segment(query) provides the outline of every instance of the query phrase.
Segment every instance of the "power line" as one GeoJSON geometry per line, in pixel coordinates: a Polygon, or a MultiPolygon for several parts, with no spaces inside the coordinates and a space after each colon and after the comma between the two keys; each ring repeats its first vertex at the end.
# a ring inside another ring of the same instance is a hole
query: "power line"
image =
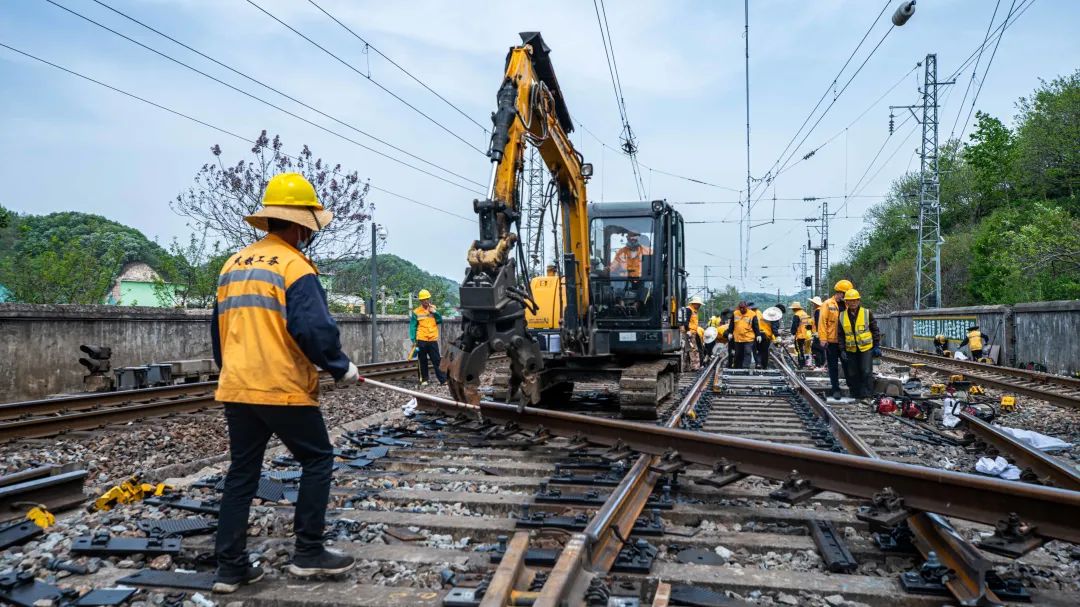
{"type": "MultiPolygon", "coordinates": [[[[18,54],[108,89],[156,108],[242,141],[253,144],[255,141],[223,128],[122,89],[16,48],[0,42],[0,46],[18,54]]],[[[448,215],[473,223],[475,219],[457,214],[427,203],[416,200],[376,186],[370,186],[371,188],[448,215]]],[[[295,160],[296,158],[282,152],[275,152],[295,160]]]]}
{"type": "MultiPolygon", "coordinates": [[[[218,60],[163,32],[100,0],[93,0],[97,4],[186,49],[240,76],[337,123],[423,163],[483,188],[483,184],[473,180],[409,152],[385,140],[373,135],[319,109],[239,70],[218,60]]],[[[45,0],[55,5],[130,41],[132,40],[74,11],[56,3],[51,0],[45,0]]]]}
{"type": "MultiPolygon", "coordinates": [[[[979,63],[981,60],[982,50],[980,50],[979,55],[973,68],[971,77],[965,89],[965,92],[949,135],[948,140],[952,140],[958,123],[960,114],[963,113],[963,107],[966,102],[969,93],[974,83],[979,63]]],[[[984,49],[988,39],[999,9],[1001,0],[996,0],[995,5],[990,22],[989,22],[985,33],[983,42],[979,49],[984,49]]]]}
{"type": "MultiPolygon", "coordinates": [[[[974,96],[963,126],[961,130],[960,139],[962,139],[967,127],[970,123],[972,112],[973,112],[978,98],[985,83],[990,68],[994,60],[1004,32],[1003,29],[1002,35],[998,36],[995,45],[979,83],[974,96]]],[[[1012,0],[1009,11],[1005,17],[1003,23],[1007,24],[1014,11],[1016,0],[1012,0]]],[[[978,61],[976,64],[976,70],[978,61]]]]}
{"type": "Polygon", "coordinates": [[[277,22],[356,73],[374,84],[379,88],[445,132],[479,153],[486,155],[485,151],[472,144],[450,129],[375,80],[351,64],[283,21],[252,0],[247,0],[247,2],[277,22]]]}
{"type": "MultiPolygon", "coordinates": [[[[416,166],[378,150],[301,116],[249,92],[239,88],[171,56],[142,43],[124,34],[75,11],[52,0],[45,0],[49,3],[157,55],[214,81],[230,89],[343,140],[397,163],[447,183],[471,192],[477,191],[416,166]]],[[[453,171],[439,167],[443,171],[456,175],[453,171]]]]}
{"type": "Polygon", "coordinates": [[[307,1],[364,44],[366,49],[373,51],[383,58],[392,65],[397,68],[460,114],[475,125],[481,128],[485,134],[489,133],[489,129],[475,120],[460,108],[451,102],[429,86],[425,82],[414,75],[367,41],[313,0],[307,1]]]}

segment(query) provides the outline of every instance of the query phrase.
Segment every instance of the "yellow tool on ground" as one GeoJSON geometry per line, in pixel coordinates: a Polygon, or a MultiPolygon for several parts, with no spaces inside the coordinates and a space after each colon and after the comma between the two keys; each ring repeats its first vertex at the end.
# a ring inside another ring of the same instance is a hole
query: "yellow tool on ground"
{"type": "Polygon", "coordinates": [[[946,388],[945,384],[935,383],[930,386],[930,395],[943,395],[945,392],[945,388],[946,388]]]}
{"type": "Polygon", "coordinates": [[[970,387],[968,391],[969,395],[985,395],[985,391],[982,386],[973,384],[970,387]]]}
{"type": "Polygon", "coordinates": [[[29,510],[26,515],[27,519],[35,524],[40,528],[45,529],[55,524],[55,516],[47,510],[44,505],[37,505],[29,510]]]}
{"type": "Polygon", "coordinates": [[[955,375],[951,375],[949,381],[952,382],[959,382],[964,381],[964,376],[960,374],[953,374],[955,375]]]}
{"type": "Polygon", "coordinates": [[[163,483],[153,484],[140,482],[138,475],[133,475],[132,477],[106,491],[93,501],[89,509],[107,511],[118,505],[136,502],[150,496],[161,496],[173,488],[163,483]]]}
{"type": "Polygon", "coordinates": [[[1000,409],[1002,411],[1015,411],[1017,405],[1015,396],[1001,396],[1000,409]]]}

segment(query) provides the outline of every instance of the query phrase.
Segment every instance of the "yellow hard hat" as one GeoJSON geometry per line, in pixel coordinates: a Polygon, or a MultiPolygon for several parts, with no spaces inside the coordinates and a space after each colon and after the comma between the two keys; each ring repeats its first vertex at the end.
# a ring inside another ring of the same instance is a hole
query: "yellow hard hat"
{"type": "Polygon", "coordinates": [[[791,303],[789,307],[793,310],[800,310],[803,308],[802,307],[800,303],[801,302],[795,301],[791,303]]]}
{"type": "Polygon", "coordinates": [[[834,291],[839,292],[845,293],[848,291],[853,289],[854,287],[853,283],[849,280],[845,279],[842,279],[835,284],[834,291]]]}
{"type": "Polygon", "coordinates": [[[861,296],[858,290],[852,288],[845,291],[845,300],[860,300],[861,296]]]}
{"type": "Polygon", "coordinates": [[[278,219],[299,224],[315,232],[325,227],[333,219],[333,214],[325,209],[318,199],[315,187],[300,173],[283,173],[274,176],[267,183],[262,199],[263,207],[259,212],[245,217],[245,221],[257,229],[269,232],[268,219],[278,219]]]}
{"type": "Polygon", "coordinates": [[[693,304],[702,305],[703,301],[700,296],[692,296],[689,302],[689,305],[695,305],[693,304]]]}
{"type": "Polygon", "coordinates": [[[426,289],[421,289],[418,294],[418,298],[419,300],[423,300],[430,299],[431,297],[431,293],[426,289]]]}

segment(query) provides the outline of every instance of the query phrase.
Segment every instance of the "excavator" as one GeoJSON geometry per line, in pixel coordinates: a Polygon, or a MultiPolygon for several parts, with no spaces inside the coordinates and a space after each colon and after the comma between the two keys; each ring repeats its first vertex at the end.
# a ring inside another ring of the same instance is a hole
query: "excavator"
{"type": "Polygon", "coordinates": [[[569,140],[574,125],[552,66],[549,49],[539,32],[523,32],[520,45],[511,47],[506,59],[504,78],[498,92],[488,156],[492,164],[487,197],[472,202],[479,221],[479,237],[468,250],[466,276],[460,286],[461,334],[452,342],[443,363],[454,398],[474,404],[480,401],[479,380],[492,353],[505,353],[509,360],[509,370],[494,379],[495,397],[523,406],[565,402],[578,382],[618,382],[619,406],[624,418],[655,419],[659,404],[673,394],[681,367],[681,325],[685,324],[684,224],[681,215],[663,200],[590,204],[585,189],[593,170],[569,140]],[[520,184],[527,144],[536,147],[551,175],[552,205],[557,205],[559,262],[554,276],[528,277],[523,244],[517,239],[522,213],[520,184]]]}

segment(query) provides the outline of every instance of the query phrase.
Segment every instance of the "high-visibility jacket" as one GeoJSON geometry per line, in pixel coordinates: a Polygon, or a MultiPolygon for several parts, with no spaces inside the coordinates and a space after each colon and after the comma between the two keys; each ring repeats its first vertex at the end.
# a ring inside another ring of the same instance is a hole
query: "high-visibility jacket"
{"type": "Polygon", "coordinates": [[[438,341],[439,337],[439,332],[438,325],[442,323],[442,318],[433,305],[429,311],[422,306],[419,306],[410,313],[410,339],[413,341],[428,341],[426,342],[438,341]]]}
{"type": "Polygon", "coordinates": [[[339,380],[349,369],[349,358],[342,352],[338,327],[329,312],[324,291],[318,280],[318,271],[306,256],[277,236],[270,234],[229,258],[220,273],[211,329],[212,347],[220,372],[215,399],[222,402],[274,405],[318,405],[318,365],[339,380]]]}
{"type": "Polygon", "coordinates": [[[699,329],[699,324],[697,312],[692,308],[694,307],[687,306],[688,315],[688,319],[687,328],[688,332],[692,332],[697,333],[699,329]]]}
{"type": "Polygon", "coordinates": [[[763,340],[770,342],[774,340],[775,336],[773,332],[771,322],[764,320],[761,310],[753,310],[758,320],[759,329],[763,335],[763,340]]]}
{"type": "Polygon", "coordinates": [[[633,247],[624,246],[617,251],[611,263],[610,271],[613,277],[623,277],[640,278],[642,275],[642,258],[646,255],[652,255],[652,248],[644,246],[633,247]]]}
{"type": "Polygon", "coordinates": [[[981,331],[977,330],[967,332],[967,344],[971,350],[980,350],[983,348],[982,335],[981,331]]]}
{"type": "Polygon", "coordinates": [[[845,350],[849,352],[865,352],[873,349],[873,335],[870,328],[869,320],[870,312],[864,307],[860,307],[856,315],[854,328],[852,327],[851,316],[846,311],[842,313],[841,318],[845,340],[845,350]]]}
{"type": "Polygon", "coordinates": [[[754,341],[756,334],[753,328],[753,324],[757,317],[753,310],[748,310],[744,315],[736,308],[731,321],[733,337],[736,343],[748,343],[754,341]]]}
{"type": "Polygon", "coordinates": [[[823,303],[819,317],[819,338],[822,342],[833,343],[838,343],[838,337],[837,326],[840,318],[841,310],[840,304],[834,298],[830,298],[823,303]]]}
{"type": "Polygon", "coordinates": [[[708,325],[709,327],[720,328],[722,324],[721,318],[714,316],[709,319],[708,325]]]}
{"type": "Polygon", "coordinates": [[[810,339],[812,321],[807,313],[801,309],[793,311],[795,315],[799,320],[799,325],[794,338],[802,340],[810,339]]]}

